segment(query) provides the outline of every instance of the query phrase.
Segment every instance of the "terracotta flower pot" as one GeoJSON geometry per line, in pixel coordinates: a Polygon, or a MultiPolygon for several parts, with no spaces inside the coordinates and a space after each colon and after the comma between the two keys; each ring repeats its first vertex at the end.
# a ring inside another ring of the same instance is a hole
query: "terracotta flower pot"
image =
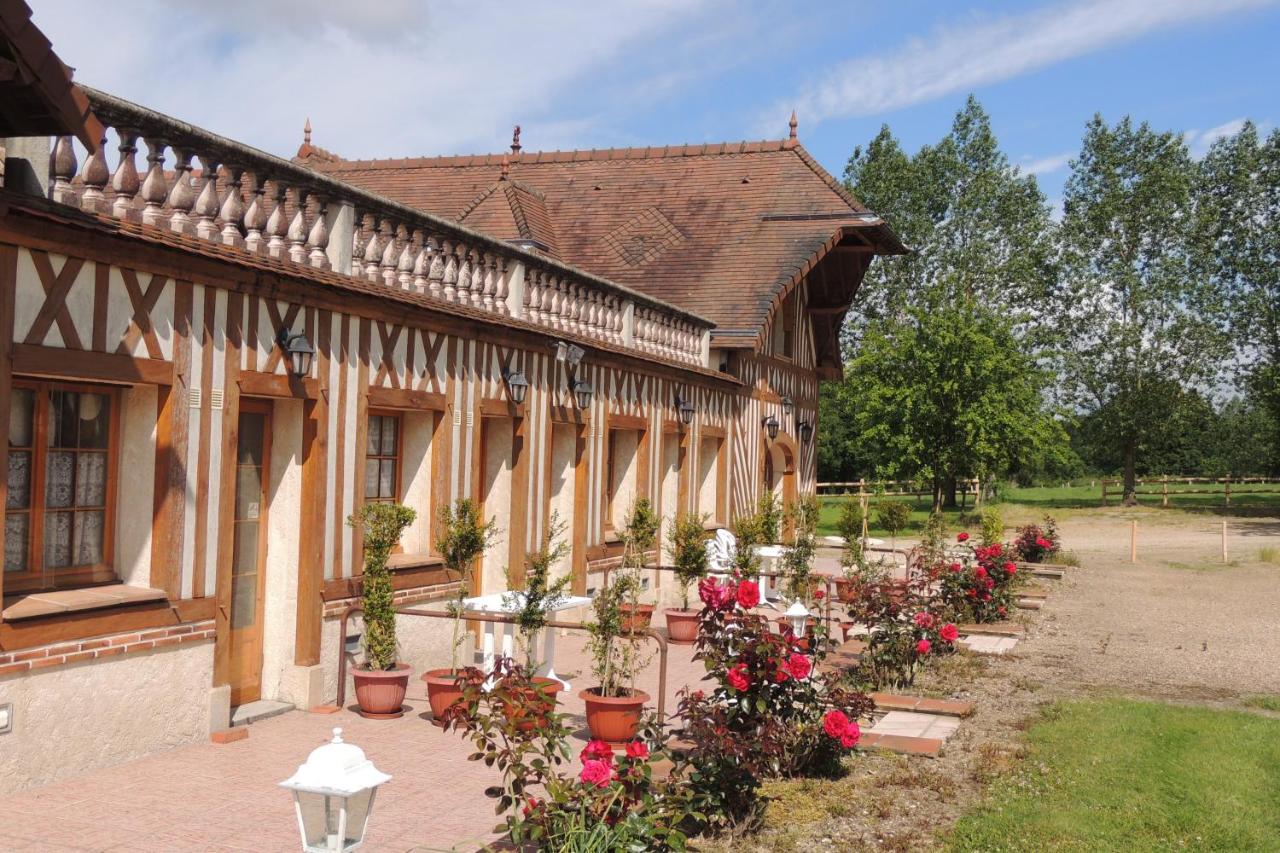
{"type": "Polygon", "coordinates": [[[836,598],[840,601],[846,603],[853,603],[858,597],[861,590],[861,586],[856,580],[848,578],[836,578],[834,582],[836,589],[836,598]]]}
{"type": "Polygon", "coordinates": [[[458,671],[446,668],[425,671],[420,678],[427,684],[428,700],[431,708],[434,724],[443,727],[444,723],[443,716],[446,710],[456,704],[460,704],[462,700],[462,690],[456,686],[458,671]]]}
{"type": "Polygon", "coordinates": [[[850,621],[842,621],[840,624],[842,631],[843,640],[848,641],[852,637],[851,633],[857,625],[857,623],[850,621]]]}
{"type": "Polygon", "coordinates": [[[693,644],[697,639],[699,624],[699,611],[682,609],[669,608],[664,611],[668,633],[668,642],[672,644],[687,645],[693,644]]]}
{"type": "Polygon", "coordinates": [[[620,622],[621,634],[643,634],[650,626],[655,606],[647,604],[640,604],[633,606],[628,603],[623,603],[618,606],[621,616],[620,622]]]}
{"type": "Polygon", "coordinates": [[[529,688],[530,694],[537,690],[544,700],[540,703],[534,703],[532,694],[524,707],[517,708],[504,703],[504,711],[509,719],[517,723],[517,728],[524,733],[546,725],[548,715],[556,709],[558,693],[565,688],[562,681],[545,677],[533,677],[529,688]]]}
{"type": "Polygon", "coordinates": [[[625,697],[604,697],[599,694],[599,688],[588,688],[579,694],[585,703],[588,728],[592,737],[610,743],[623,743],[634,739],[638,729],[643,706],[651,699],[647,693],[637,690],[625,697]]]}
{"type": "Polygon", "coordinates": [[[386,719],[400,717],[403,713],[403,700],[406,692],[411,670],[408,664],[398,662],[394,669],[385,671],[354,668],[352,672],[357,700],[361,715],[377,719],[386,719]]]}

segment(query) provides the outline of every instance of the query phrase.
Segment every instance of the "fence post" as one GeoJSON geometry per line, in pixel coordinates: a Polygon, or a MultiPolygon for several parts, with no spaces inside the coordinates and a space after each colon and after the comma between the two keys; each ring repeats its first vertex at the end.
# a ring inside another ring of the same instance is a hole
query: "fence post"
{"type": "Polygon", "coordinates": [[[1230,487],[1232,478],[1228,477],[1225,480],[1225,505],[1230,508],[1231,502],[1231,492],[1230,487]]]}
{"type": "Polygon", "coordinates": [[[1104,507],[1107,505],[1107,480],[1103,479],[1101,482],[1101,502],[1104,507]]]}
{"type": "Polygon", "coordinates": [[[1167,475],[1162,475],[1162,507],[1168,507],[1168,488],[1167,475]]]}
{"type": "Polygon", "coordinates": [[[1138,523],[1136,519],[1131,521],[1131,563],[1137,563],[1137,537],[1138,523]]]}

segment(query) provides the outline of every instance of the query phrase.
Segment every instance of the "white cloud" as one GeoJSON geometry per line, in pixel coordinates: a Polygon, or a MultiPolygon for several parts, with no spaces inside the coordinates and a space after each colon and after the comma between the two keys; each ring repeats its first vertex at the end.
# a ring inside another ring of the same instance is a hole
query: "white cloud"
{"type": "MultiPolygon", "coordinates": [[[[832,67],[793,100],[806,123],[832,118],[874,115],[1009,79],[1163,29],[1244,9],[1268,5],[1275,0],[1079,0],[999,18],[971,18],[968,24],[941,27],[925,38],[912,38],[893,51],[850,59],[832,67]]],[[[768,117],[776,114],[782,105],[771,108],[768,117]]]]}
{"type": "MultiPolygon", "coordinates": [[[[75,79],[287,157],[297,149],[304,120],[311,117],[314,143],[351,158],[502,150],[515,123],[524,124],[526,149],[568,148],[613,137],[602,117],[601,99],[577,99],[574,95],[606,77],[620,87],[642,85],[643,80],[616,79],[666,50],[675,58],[657,67],[671,77],[680,73],[683,41],[711,29],[719,0],[649,0],[614,5],[582,0],[522,4],[460,0],[235,0],[214,4],[174,4],[160,0],[118,0],[111,15],[103,15],[100,0],[64,0],[39,5],[33,17],[65,61],[78,69],[75,79]]],[[[615,98],[613,108],[622,109],[626,100],[615,98]]]]}
{"type": "Polygon", "coordinates": [[[1236,118],[1206,130],[1191,129],[1184,132],[1184,139],[1192,155],[1197,158],[1204,156],[1212,145],[1219,139],[1237,134],[1243,128],[1246,118],[1236,118]]]}
{"type": "Polygon", "coordinates": [[[1070,151],[1030,160],[1017,164],[1023,174],[1038,175],[1053,173],[1058,171],[1067,166],[1072,158],[1076,156],[1076,152],[1070,151]]]}

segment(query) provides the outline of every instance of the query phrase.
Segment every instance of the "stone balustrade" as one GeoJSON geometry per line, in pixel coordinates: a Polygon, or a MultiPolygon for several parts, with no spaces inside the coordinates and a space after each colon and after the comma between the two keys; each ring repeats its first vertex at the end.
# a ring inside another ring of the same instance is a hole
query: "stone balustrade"
{"type": "Polygon", "coordinates": [[[532,252],[482,234],[89,87],[82,86],[103,126],[116,132],[115,152],[109,152],[106,138],[80,169],[71,137],[57,138],[50,160],[51,195],[53,200],[104,215],[165,229],[302,266],[333,271],[495,315],[520,319],[548,330],[633,349],[659,358],[707,367],[710,322],[674,306],[532,252]],[[140,175],[137,162],[140,143],[145,146],[145,172],[140,175]]]}

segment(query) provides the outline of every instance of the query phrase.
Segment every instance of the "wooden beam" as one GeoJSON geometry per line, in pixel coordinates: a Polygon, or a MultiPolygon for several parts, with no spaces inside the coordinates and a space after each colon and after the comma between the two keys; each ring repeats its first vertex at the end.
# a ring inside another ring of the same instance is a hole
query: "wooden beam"
{"type": "Polygon", "coordinates": [[[95,380],[120,384],[144,384],[167,385],[173,381],[171,362],[158,359],[138,358],[118,354],[66,349],[32,344],[13,344],[12,369],[14,373],[75,380],[95,380]]]}
{"type": "MultiPolygon", "coordinates": [[[[0,412],[6,413],[6,421],[11,408],[12,375],[13,369],[11,354],[14,326],[18,251],[15,246],[0,244],[0,412]]],[[[8,453],[9,441],[0,442],[0,470],[8,471],[8,453]]],[[[5,505],[7,498],[7,478],[0,479],[0,505],[5,505]]],[[[5,527],[0,525],[0,553],[4,552],[5,527]]],[[[3,601],[4,572],[0,569],[0,601],[3,601]]]]}
{"type": "Polygon", "coordinates": [[[524,417],[513,418],[511,496],[508,536],[508,564],[512,573],[512,578],[516,585],[523,585],[525,578],[525,565],[528,512],[528,497],[530,470],[530,453],[527,447],[529,418],[524,417]]]}
{"type": "Polygon", "coordinates": [[[320,396],[321,386],[320,381],[311,377],[300,379],[291,375],[271,374],[254,371],[245,371],[239,374],[238,384],[239,392],[246,396],[303,399],[316,399],[320,396]]]}
{"type": "MultiPolygon", "coordinates": [[[[235,510],[240,398],[238,380],[242,334],[242,313],[245,300],[243,294],[228,294],[224,333],[224,395],[221,434],[216,437],[221,450],[218,459],[220,489],[219,494],[215,552],[217,556],[215,564],[205,570],[215,572],[215,599],[218,605],[215,617],[214,686],[230,683],[232,649],[231,644],[232,576],[235,510]]],[[[266,535],[266,530],[259,530],[259,536],[266,535]]],[[[267,469],[262,475],[270,477],[267,469]]],[[[215,465],[211,458],[209,468],[215,465]]]]}
{"type": "Polygon", "coordinates": [[[202,621],[214,618],[215,603],[212,597],[175,602],[160,601],[120,607],[113,607],[7,622],[0,626],[0,650],[10,651],[55,643],[176,625],[187,622],[202,621]]]}
{"type": "Polygon", "coordinates": [[[574,473],[575,479],[573,519],[572,525],[572,584],[574,595],[582,596],[586,594],[587,571],[587,501],[589,484],[588,479],[587,428],[583,425],[579,425],[575,432],[575,460],[574,473]]]}
{"type": "Polygon", "coordinates": [[[301,504],[298,564],[295,663],[300,666],[311,666],[319,663],[322,627],[325,518],[324,507],[328,437],[328,405],[322,394],[318,399],[305,401],[303,408],[303,422],[301,504]]]}
{"type": "Polygon", "coordinates": [[[185,514],[185,498],[191,474],[186,467],[190,413],[186,393],[191,384],[191,331],[193,290],[189,283],[178,282],[175,290],[173,382],[171,386],[158,385],[157,408],[156,468],[154,477],[153,530],[151,557],[151,587],[164,590],[169,599],[177,600],[181,593],[182,556],[185,514]]]}
{"type": "Polygon", "coordinates": [[[478,409],[480,418],[522,418],[525,413],[525,403],[516,404],[506,399],[488,398],[479,401],[478,409]]]}
{"type": "Polygon", "coordinates": [[[648,427],[648,420],[642,416],[635,416],[615,414],[608,415],[608,428],[644,432],[648,427]]]}

